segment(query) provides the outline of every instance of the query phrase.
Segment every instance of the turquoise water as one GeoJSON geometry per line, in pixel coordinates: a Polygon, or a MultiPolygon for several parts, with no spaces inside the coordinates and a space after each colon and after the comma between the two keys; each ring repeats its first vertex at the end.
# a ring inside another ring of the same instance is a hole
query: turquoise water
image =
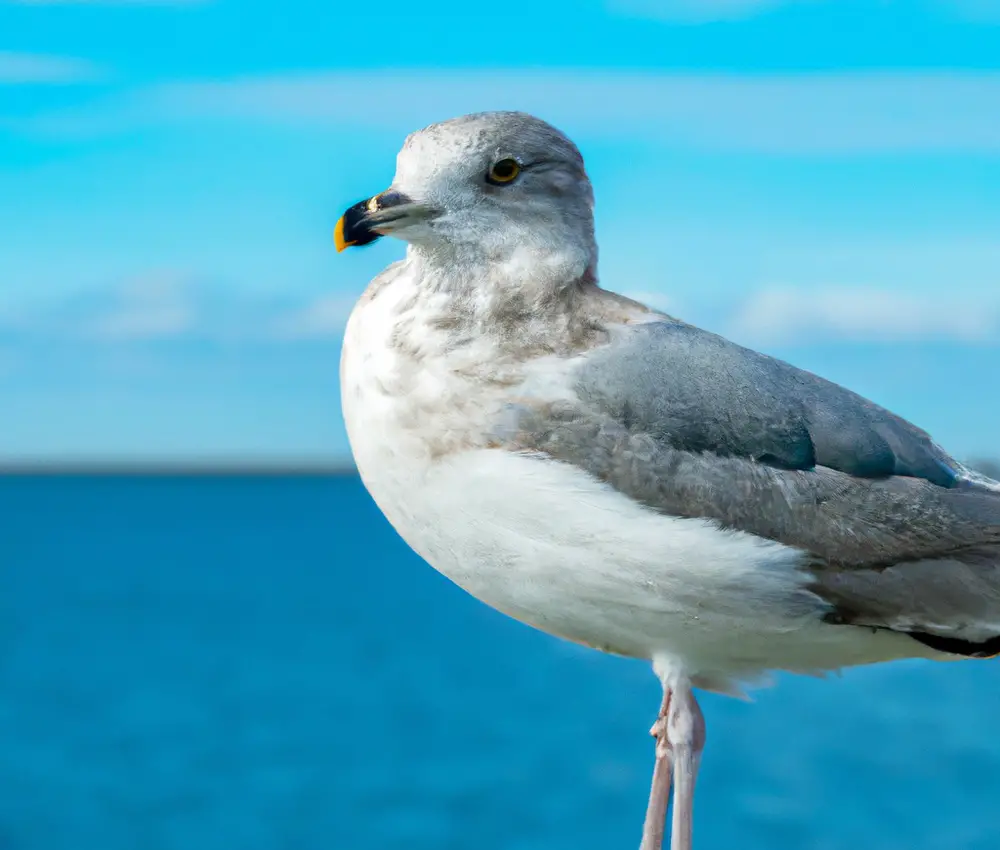
{"type": "MultiPolygon", "coordinates": [[[[354,478],[108,478],[0,478],[0,850],[310,850],[352,848],[571,850],[637,847],[651,764],[649,728],[658,703],[658,686],[644,664],[604,656],[539,634],[483,607],[422,564],[391,531],[354,478]]],[[[708,696],[703,699],[709,736],[696,807],[696,841],[701,848],[875,848],[996,850],[1000,843],[1000,662],[901,664],[850,672],[838,681],[782,678],[750,704],[708,696]]]]}

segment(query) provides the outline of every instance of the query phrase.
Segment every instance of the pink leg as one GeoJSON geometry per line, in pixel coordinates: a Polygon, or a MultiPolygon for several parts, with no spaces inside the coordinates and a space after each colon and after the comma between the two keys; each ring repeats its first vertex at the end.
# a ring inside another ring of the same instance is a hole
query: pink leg
{"type": "Polygon", "coordinates": [[[654,771],[643,831],[643,836],[640,850],[661,850],[664,836],[666,815],[670,798],[673,761],[668,735],[668,715],[671,703],[671,689],[664,685],[664,694],[658,718],[649,732],[656,740],[654,771]]]}
{"type": "Polygon", "coordinates": [[[670,850],[692,850],[693,805],[694,787],[706,736],[704,718],[687,678],[658,670],[664,685],[664,695],[659,714],[650,732],[656,740],[656,758],[640,850],[662,850],[666,817],[671,791],[672,778],[674,795],[670,850]]]}
{"type": "Polygon", "coordinates": [[[688,682],[675,686],[667,719],[667,738],[669,746],[673,753],[674,771],[674,798],[671,834],[671,850],[692,850],[693,804],[695,783],[706,736],[704,717],[688,682]]]}

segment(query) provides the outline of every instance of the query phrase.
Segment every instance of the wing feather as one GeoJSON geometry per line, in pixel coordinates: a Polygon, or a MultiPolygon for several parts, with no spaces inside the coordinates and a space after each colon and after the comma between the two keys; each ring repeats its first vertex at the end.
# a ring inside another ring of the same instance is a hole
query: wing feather
{"type": "Polygon", "coordinates": [[[858,395],[804,371],[676,321],[635,326],[583,359],[574,376],[578,400],[526,407],[518,411],[516,445],[576,465],[629,496],[669,515],[712,519],[723,528],[744,531],[798,548],[807,554],[819,594],[829,601],[843,621],[944,634],[1000,634],[1000,491],[995,483],[969,474],[920,429],[858,395]]]}

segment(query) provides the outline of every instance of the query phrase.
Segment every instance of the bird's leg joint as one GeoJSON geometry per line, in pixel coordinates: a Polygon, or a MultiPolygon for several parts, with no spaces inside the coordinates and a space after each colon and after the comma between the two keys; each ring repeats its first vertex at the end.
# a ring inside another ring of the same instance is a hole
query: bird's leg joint
{"type": "Polygon", "coordinates": [[[656,757],[657,761],[670,758],[671,745],[668,727],[672,693],[670,689],[665,687],[663,699],[658,716],[650,730],[650,735],[656,739],[656,757]]]}

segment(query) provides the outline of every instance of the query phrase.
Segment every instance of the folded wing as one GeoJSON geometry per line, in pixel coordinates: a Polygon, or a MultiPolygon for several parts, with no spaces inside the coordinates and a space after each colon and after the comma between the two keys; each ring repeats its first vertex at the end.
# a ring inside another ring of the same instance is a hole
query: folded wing
{"type": "Polygon", "coordinates": [[[527,407],[519,414],[520,445],[579,466],[629,496],[669,515],[712,519],[722,528],[737,529],[795,547],[807,554],[817,593],[830,603],[834,620],[904,631],[943,648],[975,654],[989,650],[1000,633],[1000,486],[971,474],[933,442],[924,431],[842,387],[684,323],[667,321],[633,326],[583,359],[574,376],[578,401],[527,407]]]}

